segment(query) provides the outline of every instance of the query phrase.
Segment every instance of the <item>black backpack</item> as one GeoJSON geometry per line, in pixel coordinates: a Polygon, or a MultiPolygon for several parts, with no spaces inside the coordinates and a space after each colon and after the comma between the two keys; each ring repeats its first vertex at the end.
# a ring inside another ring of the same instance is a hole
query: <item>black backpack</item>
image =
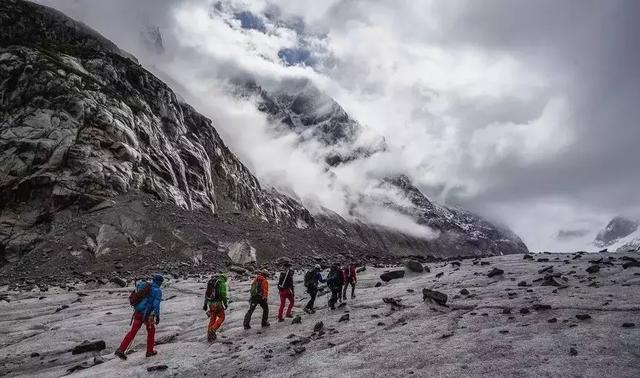
{"type": "Polygon", "coordinates": [[[219,283],[219,279],[217,276],[210,279],[207,284],[206,297],[207,301],[215,301],[219,299],[219,292],[218,287],[219,283]]]}
{"type": "Polygon", "coordinates": [[[315,270],[311,270],[307,272],[306,271],[304,278],[304,286],[308,288],[312,287],[316,285],[316,274],[315,270]]]}

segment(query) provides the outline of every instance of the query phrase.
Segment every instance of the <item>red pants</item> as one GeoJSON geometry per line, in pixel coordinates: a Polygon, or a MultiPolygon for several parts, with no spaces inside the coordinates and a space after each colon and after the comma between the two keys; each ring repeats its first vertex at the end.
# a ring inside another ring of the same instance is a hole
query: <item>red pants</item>
{"type": "Polygon", "coordinates": [[[225,316],[224,307],[220,304],[212,304],[209,311],[210,317],[208,328],[208,332],[213,332],[217,331],[225,320],[225,316]]]}
{"type": "Polygon", "coordinates": [[[146,345],[147,349],[147,352],[152,352],[154,348],[154,342],[155,330],[154,319],[153,315],[148,316],[146,320],[143,320],[143,314],[139,312],[135,312],[135,313],[131,330],[126,334],[119,348],[120,352],[125,352],[128,347],[135,337],[138,331],[141,327],[143,323],[146,325],[147,337],[147,341],[146,345]]]}
{"type": "Polygon", "coordinates": [[[289,304],[287,310],[287,316],[291,316],[292,314],[292,310],[294,303],[294,295],[292,290],[290,289],[281,289],[279,293],[280,293],[280,305],[278,315],[278,319],[282,319],[283,315],[283,311],[285,306],[285,301],[289,299],[289,304]]]}

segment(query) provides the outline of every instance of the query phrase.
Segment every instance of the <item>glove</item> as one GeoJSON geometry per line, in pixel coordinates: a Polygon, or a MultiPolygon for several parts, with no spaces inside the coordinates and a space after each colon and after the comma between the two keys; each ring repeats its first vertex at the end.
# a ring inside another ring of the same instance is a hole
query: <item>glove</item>
{"type": "Polygon", "coordinates": [[[156,316],[155,320],[155,324],[158,325],[160,321],[160,319],[159,315],[157,316],[156,316]]]}
{"type": "Polygon", "coordinates": [[[203,305],[203,311],[207,311],[208,309],[208,307],[206,303],[203,305]]]}

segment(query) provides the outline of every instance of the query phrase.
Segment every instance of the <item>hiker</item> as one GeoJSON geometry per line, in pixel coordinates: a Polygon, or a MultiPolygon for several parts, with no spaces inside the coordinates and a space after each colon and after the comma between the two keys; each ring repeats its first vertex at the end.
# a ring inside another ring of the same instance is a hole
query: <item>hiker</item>
{"type": "Polygon", "coordinates": [[[256,307],[260,305],[262,309],[262,327],[265,328],[270,326],[268,319],[268,314],[269,310],[267,301],[268,299],[269,284],[267,278],[268,274],[265,270],[261,270],[257,275],[251,286],[250,295],[250,306],[244,318],[244,329],[250,329],[250,323],[252,315],[256,307]]]}
{"type": "Polygon", "coordinates": [[[335,305],[338,300],[341,299],[343,281],[343,277],[342,272],[338,265],[339,264],[334,264],[331,268],[327,277],[327,285],[331,291],[331,296],[329,300],[329,307],[333,310],[335,309],[335,305]]]}
{"type": "Polygon", "coordinates": [[[151,283],[143,281],[137,282],[135,291],[130,294],[130,303],[134,306],[135,310],[132,319],[132,326],[129,332],[127,333],[119,347],[114,354],[118,357],[123,360],[127,359],[125,352],[141,327],[144,322],[147,332],[146,357],[150,357],[158,354],[154,349],[155,325],[159,324],[160,320],[160,305],[162,298],[162,291],[160,288],[164,279],[161,274],[157,273],[153,275],[151,283]]]}
{"type": "Polygon", "coordinates": [[[357,281],[356,268],[355,264],[351,263],[346,265],[345,266],[342,271],[343,273],[343,278],[344,284],[342,294],[343,300],[346,300],[347,298],[346,294],[348,286],[351,285],[351,299],[355,298],[355,286],[357,281]]]}
{"type": "Polygon", "coordinates": [[[215,341],[217,337],[216,332],[221,326],[225,319],[225,310],[228,306],[228,287],[226,275],[222,274],[219,276],[213,276],[208,282],[204,301],[203,310],[206,311],[210,319],[208,326],[207,338],[209,343],[215,341]]]}
{"type": "Polygon", "coordinates": [[[323,283],[327,281],[323,279],[321,272],[321,266],[317,263],[312,270],[308,271],[305,275],[304,280],[304,284],[307,289],[307,293],[310,295],[310,299],[304,309],[305,312],[311,314],[315,313],[315,306],[314,308],[315,301],[318,291],[318,283],[321,282],[323,283]]]}
{"type": "Polygon", "coordinates": [[[279,323],[280,322],[284,321],[283,314],[284,309],[286,301],[290,301],[287,308],[286,317],[291,318],[293,317],[292,313],[292,309],[294,305],[294,282],[293,280],[294,272],[291,268],[291,264],[288,262],[284,263],[285,271],[281,272],[279,278],[278,286],[280,297],[280,305],[277,318],[279,323]]]}

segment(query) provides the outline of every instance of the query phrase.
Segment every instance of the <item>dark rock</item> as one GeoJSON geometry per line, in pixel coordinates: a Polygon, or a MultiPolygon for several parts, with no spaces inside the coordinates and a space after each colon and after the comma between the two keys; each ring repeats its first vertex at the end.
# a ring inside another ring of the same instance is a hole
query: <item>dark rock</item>
{"type": "Polygon", "coordinates": [[[545,273],[553,271],[553,266],[548,266],[539,270],[538,271],[539,274],[545,273]]]}
{"type": "Polygon", "coordinates": [[[499,333],[502,334],[506,334],[510,332],[507,330],[500,330],[499,333]]]}
{"type": "Polygon", "coordinates": [[[69,308],[69,306],[67,305],[63,305],[61,306],[57,308],[56,307],[55,313],[57,313],[65,309],[69,308]]]}
{"type": "Polygon", "coordinates": [[[362,267],[357,268],[356,272],[359,273],[365,272],[366,270],[366,266],[362,266],[362,267]]]}
{"type": "Polygon", "coordinates": [[[413,293],[416,291],[413,289],[409,288],[405,290],[409,293],[413,293]]]}
{"type": "Polygon", "coordinates": [[[538,257],[537,262],[549,262],[549,259],[547,258],[539,258],[538,257]]]}
{"type": "Polygon", "coordinates": [[[576,315],[576,318],[580,320],[586,320],[591,319],[591,316],[588,314],[580,314],[576,315]]]}
{"type": "Polygon", "coordinates": [[[405,266],[410,272],[420,273],[424,272],[424,268],[422,264],[419,262],[415,260],[408,260],[405,262],[405,266]]]}
{"type": "Polygon", "coordinates": [[[163,371],[168,369],[168,366],[163,364],[161,365],[156,365],[148,367],[147,366],[147,370],[148,372],[157,371],[163,371]]]}
{"type": "Polygon", "coordinates": [[[530,310],[529,309],[525,307],[526,308],[522,308],[518,311],[522,314],[525,315],[525,314],[529,314],[530,312],[530,310]]]}
{"type": "Polygon", "coordinates": [[[490,265],[490,262],[486,261],[481,261],[480,264],[482,266],[486,266],[490,265]]]}
{"type": "Polygon", "coordinates": [[[319,332],[324,329],[324,324],[321,320],[320,322],[317,322],[314,327],[314,332],[319,332]]]}
{"type": "Polygon", "coordinates": [[[233,265],[229,267],[229,269],[230,271],[235,273],[238,274],[245,274],[248,272],[247,269],[244,268],[236,265],[233,265]]]}
{"type": "Polygon", "coordinates": [[[339,322],[349,321],[350,319],[350,314],[348,313],[344,314],[343,314],[338,321],[339,322]]]}
{"type": "Polygon", "coordinates": [[[396,279],[403,278],[405,274],[405,270],[396,270],[394,271],[386,272],[380,275],[380,279],[385,282],[388,282],[394,279],[396,279]]]}
{"type": "MultiPolygon", "coordinates": [[[[30,354],[31,359],[32,358],[35,358],[40,356],[40,354],[36,352],[34,352],[30,354]]],[[[625,324],[627,324],[626,322],[625,324]]]]}
{"type": "Polygon", "coordinates": [[[460,290],[460,294],[465,295],[465,296],[469,295],[470,292],[465,288],[464,288],[460,290]]]}
{"type": "Polygon", "coordinates": [[[535,304],[531,307],[536,311],[542,311],[549,310],[552,308],[551,305],[543,304],[535,304]]]}
{"type": "Polygon", "coordinates": [[[298,347],[293,348],[294,353],[296,354],[300,354],[304,352],[305,350],[306,352],[306,347],[300,346],[296,346],[298,347]]]}
{"type": "Polygon", "coordinates": [[[511,314],[512,311],[511,308],[503,308],[502,313],[503,314],[511,314]]]}
{"type": "Polygon", "coordinates": [[[501,269],[497,268],[493,268],[487,275],[487,277],[492,277],[500,275],[503,275],[504,271],[501,269]]]}
{"type": "Polygon", "coordinates": [[[571,356],[575,356],[579,354],[578,353],[577,350],[573,347],[571,347],[570,350],[570,354],[571,356]]]}
{"type": "Polygon", "coordinates": [[[566,287],[566,285],[565,285],[559,281],[554,277],[551,276],[544,280],[544,281],[542,284],[542,286],[547,286],[562,287],[566,287]]]}
{"type": "Polygon", "coordinates": [[[640,267],[640,262],[636,261],[629,261],[622,264],[623,269],[625,269],[633,267],[640,267]]]}
{"type": "Polygon", "coordinates": [[[625,328],[633,328],[635,327],[635,323],[630,322],[626,322],[622,324],[622,327],[625,328]]]}
{"type": "Polygon", "coordinates": [[[429,299],[435,301],[437,304],[445,306],[448,298],[447,295],[441,292],[424,288],[423,291],[423,300],[425,300],[429,299]]]}
{"type": "Polygon", "coordinates": [[[557,318],[550,318],[552,319],[548,319],[547,322],[550,323],[557,323],[557,318]]]}
{"type": "Polygon", "coordinates": [[[385,323],[383,322],[379,322],[378,321],[377,326],[385,326],[385,323]]]}
{"type": "Polygon", "coordinates": [[[444,272],[439,272],[441,273],[437,273],[435,277],[438,278],[442,277],[444,274],[444,272]]]}
{"type": "Polygon", "coordinates": [[[523,256],[523,260],[533,260],[533,256],[528,254],[526,254],[523,256]]]}
{"type": "Polygon", "coordinates": [[[598,265],[591,265],[586,269],[586,273],[587,272],[591,274],[599,272],[600,268],[600,266],[598,265]]]}
{"type": "Polygon", "coordinates": [[[525,281],[521,281],[516,285],[519,287],[525,287],[527,286],[527,282],[525,281]]]}
{"type": "Polygon", "coordinates": [[[85,341],[72,349],[72,354],[75,355],[88,352],[99,351],[105,349],[106,347],[105,341],[101,340],[97,340],[99,341],[88,342],[90,341],[85,341]]]}
{"type": "Polygon", "coordinates": [[[302,319],[300,315],[296,315],[292,321],[291,325],[292,324],[301,324],[302,320],[302,319]]]}
{"type": "Polygon", "coordinates": [[[126,287],[127,285],[127,281],[119,277],[115,276],[110,279],[111,282],[121,287],[126,287]]]}
{"type": "Polygon", "coordinates": [[[377,287],[381,287],[382,285],[382,283],[381,282],[378,282],[373,286],[377,288],[377,287]]]}
{"type": "Polygon", "coordinates": [[[400,303],[402,299],[398,299],[385,297],[384,299],[383,297],[383,302],[387,304],[391,304],[392,306],[399,307],[403,307],[405,306],[400,303]]]}

